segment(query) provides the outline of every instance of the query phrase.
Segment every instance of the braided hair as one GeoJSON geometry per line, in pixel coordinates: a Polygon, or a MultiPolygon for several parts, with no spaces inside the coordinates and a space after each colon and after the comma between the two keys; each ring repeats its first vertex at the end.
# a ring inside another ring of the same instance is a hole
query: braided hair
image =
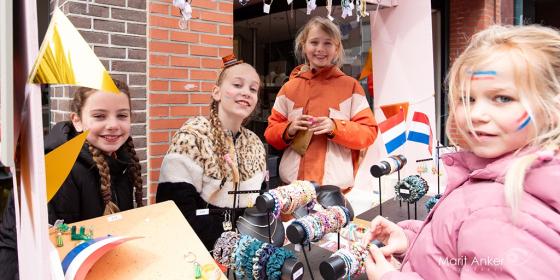
{"type": "MultiPolygon", "coordinates": [[[[117,205],[112,201],[111,180],[110,172],[108,164],[102,151],[86,141],[90,152],[99,172],[100,178],[100,191],[105,207],[103,215],[113,214],[120,211],[117,205]]],[[[125,150],[133,160],[129,173],[130,179],[133,183],[135,190],[134,194],[137,207],[143,206],[142,197],[143,199],[142,185],[141,168],[138,157],[134,148],[133,142],[131,137],[129,137],[123,146],[124,146],[125,150]]],[[[71,111],[76,114],[81,118],[82,109],[85,104],[87,99],[92,93],[98,90],[86,87],[81,87],[76,90],[73,100],[70,105],[71,111]]],[[[126,83],[115,79],[113,81],[119,90],[127,96],[130,106],[130,90],[126,83]]]]}

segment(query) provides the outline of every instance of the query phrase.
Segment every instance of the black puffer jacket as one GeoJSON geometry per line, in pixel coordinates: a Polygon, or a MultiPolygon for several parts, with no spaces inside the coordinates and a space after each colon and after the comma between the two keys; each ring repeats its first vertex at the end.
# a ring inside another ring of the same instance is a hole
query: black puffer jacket
{"type": "MultiPolygon", "coordinates": [[[[80,153],[70,173],[57,193],[48,204],[49,216],[49,223],[53,224],[58,219],[64,219],[64,223],[69,223],[102,216],[104,211],[105,205],[102,198],[100,188],[100,176],[87,144],[85,144],[80,153]]],[[[117,158],[106,156],[110,171],[111,179],[112,201],[118,206],[121,211],[128,210],[133,208],[133,183],[130,178],[127,166],[132,165],[133,161],[122,146],[117,152],[117,158]]],[[[45,153],[49,152],[76,136],[77,134],[71,122],[62,122],[55,125],[45,139],[45,153]]]]}

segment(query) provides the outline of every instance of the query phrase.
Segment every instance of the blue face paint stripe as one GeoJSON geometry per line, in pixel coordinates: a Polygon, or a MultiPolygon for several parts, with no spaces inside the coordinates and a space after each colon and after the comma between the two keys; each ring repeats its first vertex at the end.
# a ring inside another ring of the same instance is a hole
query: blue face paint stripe
{"type": "Polygon", "coordinates": [[[497,72],[493,70],[490,70],[486,71],[475,71],[473,72],[473,76],[478,75],[497,75],[497,72]]]}
{"type": "Polygon", "coordinates": [[[524,120],[522,124],[519,126],[517,130],[519,131],[520,130],[526,127],[530,122],[531,121],[531,117],[529,115],[528,118],[524,120]]]}

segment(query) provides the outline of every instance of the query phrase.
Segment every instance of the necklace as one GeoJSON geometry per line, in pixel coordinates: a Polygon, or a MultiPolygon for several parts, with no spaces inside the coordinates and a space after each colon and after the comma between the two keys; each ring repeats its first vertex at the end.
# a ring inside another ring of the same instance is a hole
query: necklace
{"type": "Polygon", "coordinates": [[[239,219],[241,219],[245,221],[250,225],[256,227],[264,228],[272,226],[273,222],[274,223],[276,219],[273,217],[270,223],[271,224],[265,225],[259,225],[251,223],[250,221],[242,216],[240,216],[239,219]]]}
{"type": "MultiPolygon", "coordinates": [[[[242,225],[247,229],[264,238],[268,240],[269,236],[265,235],[264,235],[260,233],[243,223],[239,223],[238,226],[241,225],[242,225]]],[[[275,234],[277,226],[277,224],[276,223],[270,237],[272,240],[272,238],[275,234]]]]}

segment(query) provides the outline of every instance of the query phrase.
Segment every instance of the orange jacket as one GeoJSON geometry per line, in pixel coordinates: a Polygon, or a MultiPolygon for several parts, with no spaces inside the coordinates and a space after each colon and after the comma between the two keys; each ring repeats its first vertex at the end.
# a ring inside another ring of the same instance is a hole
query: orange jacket
{"type": "Polygon", "coordinates": [[[359,151],[368,147],[373,143],[377,135],[377,125],[362,88],[354,78],[346,75],[336,66],[327,67],[317,71],[306,71],[304,65],[300,65],[293,70],[290,76],[290,80],[282,87],[276,98],[275,103],[268,121],[268,126],[265,132],[266,141],[278,150],[285,150],[280,165],[280,176],[282,181],[289,182],[296,180],[312,180],[323,185],[329,184],[338,186],[344,189],[353,186],[355,172],[357,171],[359,151]],[[290,148],[288,143],[283,140],[282,135],[292,120],[304,114],[310,115],[315,117],[328,116],[335,122],[336,128],[334,132],[334,137],[329,139],[326,135],[314,135],[303,158],[290,148]]]}

